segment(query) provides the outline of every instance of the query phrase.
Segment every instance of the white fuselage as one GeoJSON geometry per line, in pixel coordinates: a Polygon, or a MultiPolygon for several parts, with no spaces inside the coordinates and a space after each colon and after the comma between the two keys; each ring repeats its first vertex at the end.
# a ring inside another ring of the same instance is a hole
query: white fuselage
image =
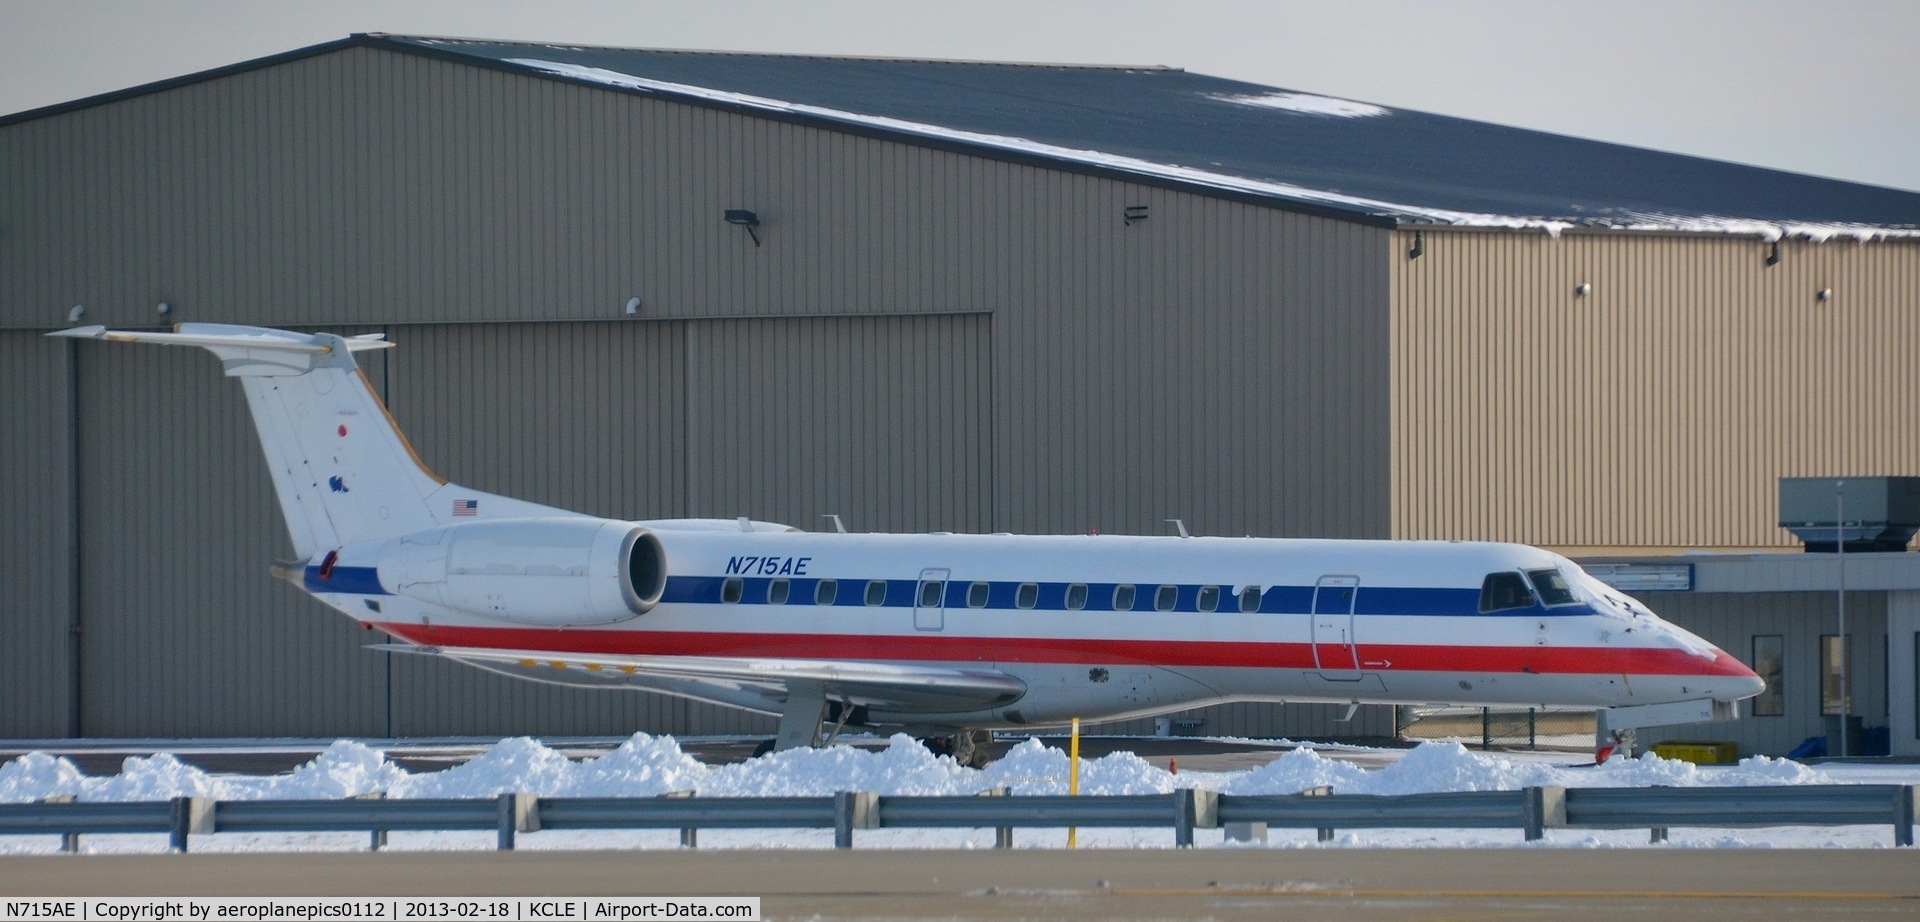
{"type": "MultiPolygon", "coordinates": [[[[1013,727],[1148,715],[1230,700],[1611,707],[1706,699],[1733,701],[1758,693],[1759,679],[1732,657],[1589,577],[1561,556],[1519,544],[1101,536],[871,535],[660,527],[669,575],[657,606],[612,624],[529,624],[510,615],[514,601],[502,598],[499,616],[479,615],[393,594],[366,565],[373,550],[339,558],[330,581],[307,575],[307,587],[335,607],[399,638],[454,653],[463,648],[549,651],[526,672],[550,681],[602,686],[621,677],[605,668],[569,668],[568,652],[605,657],[719,657],[982,667],[1017,676],[1028,688],[1018,700],[991,708],[937,713],[871,713],[873,723],[1013,727]],[[1564,573],[1577,601],[1481,612],[1483,583],[1490,573],[1564,573]]],[[[761,695],[721,687],[622,682],[762,710],[773,709],[761,695]]]]}

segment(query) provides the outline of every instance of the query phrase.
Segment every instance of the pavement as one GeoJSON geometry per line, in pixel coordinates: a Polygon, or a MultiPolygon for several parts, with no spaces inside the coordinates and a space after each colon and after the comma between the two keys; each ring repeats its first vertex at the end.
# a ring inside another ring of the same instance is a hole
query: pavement
{"type": "Polygon", "coordinates": [[[1307,849],[1101,850],[1021,849],[1005,851],[885,850],[816,851],[386,852],[272,854],[0,857],[0,893],[9,897],[202,896],[759,896],[765,919],[1222,919],[1339,919],[1343,922],[1419,919],[1616,919],[1628,914],[1693,919],[1910,917],[1920,913],[1920,851],[1898,850],[1620,849],[1307,849]]]}

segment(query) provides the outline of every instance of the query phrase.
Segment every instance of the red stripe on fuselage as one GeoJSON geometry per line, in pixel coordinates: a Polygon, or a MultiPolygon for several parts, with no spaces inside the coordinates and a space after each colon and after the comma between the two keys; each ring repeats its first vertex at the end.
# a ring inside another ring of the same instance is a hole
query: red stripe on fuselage
{"type": "MultiPolygon", "coordinates": [[[[416,644],[449,648],[463,647],[622,656],[687,656],[963,663],[1136,664],[1157,666],[1316,669],[1312,645],[1300,643],[889,635],[787,634],[631,630],[611,631],[470,627],[375,622],[374,627],[416,644]]],[[[1412,645],[1364,644],[1358,649],[1364,672],[1429,671],[1491,673],[1752,676],[1752,671],[1722,650],[1710,659],[1672,648],[1412,645]]],[[[1333,648],[1341,660],[1346,665],[1344,648],[1333,648]]]]}

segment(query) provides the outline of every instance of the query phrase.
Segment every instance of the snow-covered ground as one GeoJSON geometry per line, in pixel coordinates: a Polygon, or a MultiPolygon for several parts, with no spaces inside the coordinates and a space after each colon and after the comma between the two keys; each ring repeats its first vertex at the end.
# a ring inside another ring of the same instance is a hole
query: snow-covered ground
{"type": "MultiPolygon", "coordinates": [[[[797,796],[858,789],[888,795],[956,795],[1008,785],[1016,795],[1067,793],[1069,764],[1065,754],[1029,739],[983,770],[964,768],[899,735],[880,750],[846,747],[782,752],[732,765],[708,766],[685,754],[673,738],[637,734],[604,756],[575,762],[532,738],[505,739],[463,765],[436,772],[411,773],[362,743],[341,740],[291,773],[270,776],[210,774],[168,755],[129,758],[116,776],[88,776],[64,758],[34,752],[0,766],[0,802],[28,802],[60,794],[87,801],[156,800],[185,795],[222,799],[335,798],[380,791],[393,798],[485,797],[511,791],[550,796],[646,796],[693,790],[704,796],[797,796]]],[[[1697,766],[1650,755],[1581,768],[1560,764],[1576,758],[1564,753],[1484,755],[1454,743],[1426,743],[1409,750],[1374,750],[1366,755],[1391,762],[1372,770],[1302,745],[1257,770],[1171,774],[1126,751],[1081,763],[1081,794],[1165,793],[1180,787],[1203,787],[1230,794],[1285,794],[1328,784],[1338,793],[1394,794],[1515,789],[1539,785],[1578,787],[1920,783],[1920,765],[1807,765],[1757,756],[1733,766],[1697,766]]],[[[1823,828],[1725,829],[1674,828],[1668,847],[1890,847],[1893,835],[1886,825],[1823,828]]],[[[1519,830],[1373,830],[1340,833],[1333,847],[1510,846],[1523,844],[1519,830]]],[[[195,851],[340,850],[367,847],[365,833],[339,834],[219,834],[194,838],[195,851]]],[[[520,838],[521,849],[678,848],[675,831],[531,833],[520,838]]],[[[902,830],[858,832],[856,848],[990,848],[993,830],[902,830]]],[[[704,830],[701,848],[831,848],[831,830],[704,830]]],[[[1081,848],[1171,848],[1171,827],[1080,831],[1081,848]]],[[[1645,847],[1647,831],[1553,830],[1545,847],[1645,847]]],[[[492,833],[395,833],[388,846],[397,849],[491,849],[492,833]]],[[[84,849],[96,852],[164,851],[163,835],[85,836],[84,849]]],[[[14,836],[0,839],[0,855],[57,851],[56,836],[14,836]]],[[[1272,830],[1267,847],[1320,847],[1313,831],[1272,830]]],[[[1066,830],[1018,830],[1019,847],[1061,847],[1066,830]]],[[[1202,832],[1201,846],[1260,847],[1224,843],[1219,832],[1202,832]]]]}

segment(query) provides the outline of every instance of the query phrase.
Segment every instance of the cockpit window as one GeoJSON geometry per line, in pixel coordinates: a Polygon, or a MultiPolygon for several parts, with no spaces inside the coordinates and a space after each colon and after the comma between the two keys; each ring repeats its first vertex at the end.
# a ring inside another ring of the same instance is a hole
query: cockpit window
{"type": "Polygon", "coordinates": [[[1544,606],[1554,606],[1574,604],[1578,601],[1567,581],[1557,569],[1527,570],[1527,575],[1544,606]]]}
{"type": "Polygon", "coordinates": [[[1498,572],[1487,575],[1483,582],[1479,602],[1479,612],[1484,613],[1532,607],[1534,599],[1526,581],[1519,572],[1498,572]]]}

